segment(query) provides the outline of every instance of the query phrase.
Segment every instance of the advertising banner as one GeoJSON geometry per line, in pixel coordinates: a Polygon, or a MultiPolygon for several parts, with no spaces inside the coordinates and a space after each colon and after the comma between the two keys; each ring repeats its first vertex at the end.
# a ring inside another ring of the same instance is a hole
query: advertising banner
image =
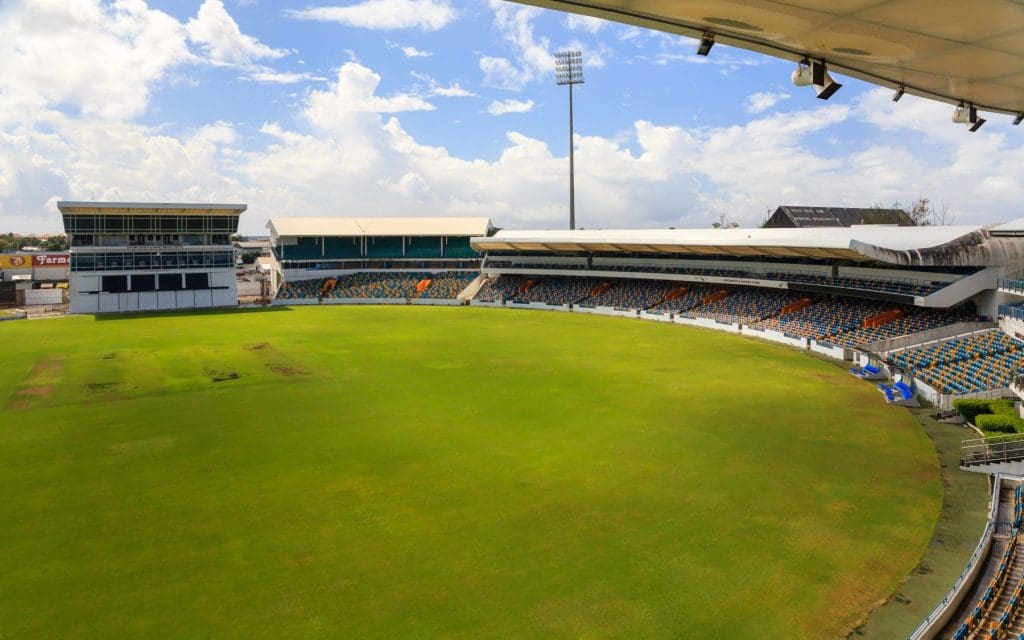
{"type": "Polygon", "coordinates": [[[66,267],[69,263],[69,254],[37,254],[32,256],[33,260],[33,265],[37,267],[66,267]]]}
{"type": "Polygon", "coordinates": [[[32,255],[2,254],[4,255],[0,255],[0,269],[26,269],[32,266],[32,255]]]}

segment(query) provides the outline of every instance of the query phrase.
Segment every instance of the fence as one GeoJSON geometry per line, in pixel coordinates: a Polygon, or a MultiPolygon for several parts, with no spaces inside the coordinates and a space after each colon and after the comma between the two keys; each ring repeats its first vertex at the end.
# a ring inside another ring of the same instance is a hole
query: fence
{"type": "Polygon", "coordinates": [[[1001,488],[1004,476],[997,474],[994,479],[992,496],[989,512],[989,520],[975,549],[965,567],[944,597],[909,636],[907,640],[922,640],[935,637],[942,626],[948,622],[984,567],[984,560],[987,556],[996,530],[1001,488]]]}

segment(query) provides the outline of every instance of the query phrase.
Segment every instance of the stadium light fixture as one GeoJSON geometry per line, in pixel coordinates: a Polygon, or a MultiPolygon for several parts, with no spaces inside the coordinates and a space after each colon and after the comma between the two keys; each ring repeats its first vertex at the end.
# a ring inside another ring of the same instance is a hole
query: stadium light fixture
{"type": "Polygon", "coordinates": [[[901,83],[898,87],[892,98],[892,102],[899,102],[903,96],[905,92],[905,86],[901,83]]]}
{"type": "Polygon", "coordinates": [[[704,56],[708,56],[715,43],[715,39],[714,35],[711,31],[707,31],[702,36],[697,51],[697,55],[704,56]]]}
{"type": "Polygon", "coordinates": [[[969,127],[969,131],[975,132],[987,121],[983,118],[979,118],[977,114],[977,108],[971,103],[960,103],[954,110],[952,119],[954,123],[964,124],[969,127]]]}
{"type": "Polygon", "coordinates": [[[583,71],[582,54],[579,50],[573,51],[564,51],[555,54],[556,78],[557,86],[569,86],[569,156],[570,172],[569,189],[570,209],[569,230],[575,230],[575,200],[574,177],[574,129],[573,106],[573,85],[585,83],[583,71]]]}
{"type": "Polygon", "coordinates": [[[1017,114],[1012,123],[1014,125],[1020,125],[1023,120],[1024,122],[1024,113],[1020,113],[1022,114],[1017,114]]]}
{"type": "Polygon", "coordinates": [[[805,57],[798,64],[791,77],[793,84],[800,87],[811,86],[815,87],[817,99],[827,100],[843,86],[834,80],[829,74],[824,60],[810,61],[805,57]]]}

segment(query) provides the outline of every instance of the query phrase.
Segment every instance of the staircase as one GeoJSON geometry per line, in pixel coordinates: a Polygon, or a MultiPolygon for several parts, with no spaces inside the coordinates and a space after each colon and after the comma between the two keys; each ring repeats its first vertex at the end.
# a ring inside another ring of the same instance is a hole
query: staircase
{"type": "Polygon", "coordinates": [[[992,474],[999,472],[1017,475],[1024,475],[1024,434],[973,439],[963,441],[960,464],[960,468],[964,470],[992,474]]]}

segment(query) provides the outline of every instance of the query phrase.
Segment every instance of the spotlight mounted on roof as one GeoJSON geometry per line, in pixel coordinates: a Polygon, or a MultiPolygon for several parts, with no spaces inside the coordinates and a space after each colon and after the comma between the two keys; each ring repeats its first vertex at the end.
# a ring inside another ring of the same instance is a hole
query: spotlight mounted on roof
{"type": "Polygon", "coordinates": [[[707,30],[702,36],[697,51],[697,55],[704,56],[708,56],[715,43],[715,38],[713,32],[707,30]]]}
{"type": "Polygon", "coordinates": [[[892,102],[898,102],[902,98],[905,92],[905,86],[901,83],[892,97],[892,102]]]}
{"type": "Polygon", "coordinates": [[[1022,114],[1017,114],[1012,123],[1014,125],[1020,125],[1023,120],[1024,122],[1024,113],[1020,113],[1022,114]]]}
{"type": "Polygon", "coordinates": [[[798,64],[791,77],[793,84],[800,87],[807,86],[814,86],[818,99],[827,100],[843,85],[836,82],[829,74],[824,60],[810,61],[805,57],[798,64]]]}
{"type": "Polygon", "coordinates": [[[960,103],[955,109],[952,117],[953,123],[964,124],[969,127],[969,131],[974,132],[978,130],[987,120],[978,117],[976,107],[971,103],[960,103]]]}

